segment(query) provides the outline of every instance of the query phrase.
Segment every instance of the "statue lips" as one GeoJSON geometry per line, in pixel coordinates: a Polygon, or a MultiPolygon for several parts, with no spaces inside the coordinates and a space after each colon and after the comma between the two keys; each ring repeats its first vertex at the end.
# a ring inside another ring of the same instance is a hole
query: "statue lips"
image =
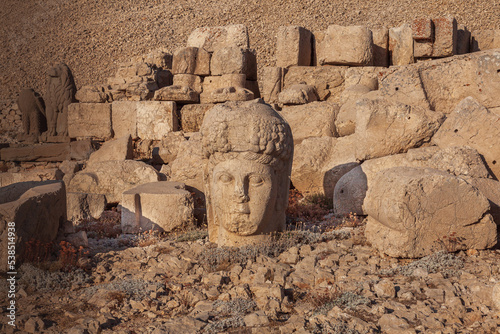
{"type": "Polygon", "coordinates": [[[251,214],[250,213],[250,209],[248,204],[246,203],[238,203],[232,213],[238,215],[242,214],[247,215],[251,214]]]}

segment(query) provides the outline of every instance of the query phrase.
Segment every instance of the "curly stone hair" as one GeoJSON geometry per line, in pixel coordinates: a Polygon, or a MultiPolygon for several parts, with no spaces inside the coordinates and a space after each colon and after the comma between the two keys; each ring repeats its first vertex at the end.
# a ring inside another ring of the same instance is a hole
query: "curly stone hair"
{"type": "Polygon", "coordinates": [[[221,104],[211,109],[206,115],[201,129],[203,150],[205,157],[215,164],[239,156],[245,159],[271,165],[275,169],[280,170],[288,166],[293,152],[293,140],[290,126],[278,113],[259,99],[252,101],[221,104]]]}

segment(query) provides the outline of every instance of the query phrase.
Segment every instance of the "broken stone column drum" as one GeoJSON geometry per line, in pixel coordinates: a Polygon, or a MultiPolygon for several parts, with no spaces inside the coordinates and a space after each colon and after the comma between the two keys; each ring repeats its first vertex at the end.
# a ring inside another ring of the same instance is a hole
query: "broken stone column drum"
{"type": "Polygon", "coordinates": [[[270,241],[272,232],[282,231],[285,226],[285,211],[287,204],[293,153],[293,140],[290,126],[277,112],[258,98],[257,100],[245,102],[230,102],[218,105],[207,112],[201,128],[204,158],[208,160],[204,173],[204,184],[207,207],[207,216],[210,241],[222,246],[238,246],[270,241]]]}

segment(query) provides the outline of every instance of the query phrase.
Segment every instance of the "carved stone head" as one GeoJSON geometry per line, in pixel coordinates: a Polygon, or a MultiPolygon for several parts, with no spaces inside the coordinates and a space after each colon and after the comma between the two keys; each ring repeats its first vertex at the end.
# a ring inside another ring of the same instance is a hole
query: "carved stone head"
{"type": "Polygon", "coordinates": [[[277,112],[258,98],[248,102],[230,102],[218,105],[206,113],[201,129],[204,157],[208,160],[204,173],[204,183],[207,206],[207,216],[210,241],[217,243],[218,245],[237,246],[268,240],[270,233],[283,230],[285,225],[285,211],[288,199],[289,179],[291,171],[293,152],[293,140],[289,125],[277,112]]]}

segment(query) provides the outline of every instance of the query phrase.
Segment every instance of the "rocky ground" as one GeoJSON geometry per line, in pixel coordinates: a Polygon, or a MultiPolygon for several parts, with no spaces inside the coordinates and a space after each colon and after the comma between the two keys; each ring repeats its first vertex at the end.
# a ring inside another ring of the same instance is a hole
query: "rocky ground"
{"type": "MultiPolygon", "coordinates": [[[[363,221],[358,217],[333,218],[331,212],[312,225],[326,211],[306,202],[303,206],[292,205],[288,215],[303,218],[290,220],[290,231],[277,235],[274,243],[237,249],[216,247],[208,241],[205,228],[197,228],[163,236],[153,233],[144,233],[138,236],[119,234],[119,213],[107,211],[100,220],[80,223],[75,229],[86,231],[89,247],[77,249],[62,242],[56,261],[38,245],[32,248],[31,263],[23,264],[19,270],[17,301],[17,332],[38,333],[220,333],[500,333],[500,249],[447,253],[447,246],[455,241],[451,238],[436,244],[436,254],[417,260],[401,260],[381,256],[365,242],[363,221]]],[[[0,332],[12,333],[12,328],[5,324],[7,309],[2,307],[0,332]]],[[[1,291],[2,305],[7,305],[6,291],[1,291]]]]}
{"type": "Polygon", "coordinates": [[[139,55],[144,55],[155,49],[165,49],[170,52],[184,45],[190,33],[197,27],[233,24],[244,24],[248,26],[251,46],[256,49],[259,67],[273,65],[277,30],[279,26],[292,24],[302,26],[312,31],[325,30],[329,24],[379,26],[394,27],[418,17],[430,17],[450,14],[455,16],[459,24],[464,24],[470,29],[500,29],[500,2],[490,0],[463,1],[453,0],[385,0],[381,1],[339,0],[334,1],[314,0],[273,1],[261,0],[241,1],[228,0],[206,1],[184,0],[158,0],[150,1],[128,0],[118,1],[78,0],[73,1],[55,0],[32,0],[28,1],[2,0],[0,6],[0,101],[16,98],[21,88],[30,86],[44,95],[45,71],[56,61],[65,61],[73,71],[78,88],[90,84],[98,84],[115,72],[119,63],[139,55]]]}

